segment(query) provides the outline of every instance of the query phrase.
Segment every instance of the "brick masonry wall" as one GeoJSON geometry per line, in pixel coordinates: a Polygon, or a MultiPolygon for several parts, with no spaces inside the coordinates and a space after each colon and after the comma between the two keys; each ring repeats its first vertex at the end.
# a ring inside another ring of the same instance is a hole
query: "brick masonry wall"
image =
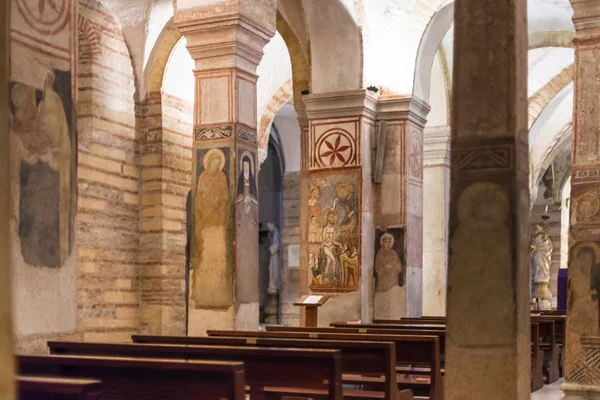
{"type": "Polygon", "coordinates": [[[168,93],[149,93],[142,105],[140,114],[143,140],[142,151],[142,209],[140,255],[139,261],[141,285],[140,299],[141,333],[150,334],[181,335],[185,333],[185,289],[186,199],[190,188],[192,169],[192,140],[193,122],[192,105],[168,93]]]}
{"type": "Polygon", "coordinates": [[[92,0],[80,0],[79,7],[78,127],[78,211],[77,240],[79,255],[77,278],[78,308],[78,329],[87,341],[99,340],[118,341],[128,340],[138,329],[139,279],[136,265],[140,238],[139,225],[140,214],[139,179],[140,174],[139,141],[136,128],[134,75],[130,57],[125,41],[113,16],[98,3],[92,0]]]}

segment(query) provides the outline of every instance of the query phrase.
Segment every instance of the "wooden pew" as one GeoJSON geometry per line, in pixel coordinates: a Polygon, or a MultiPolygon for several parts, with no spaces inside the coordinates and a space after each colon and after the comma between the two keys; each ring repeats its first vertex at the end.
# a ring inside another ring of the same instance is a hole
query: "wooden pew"
{"type": "Polygon", "coordinates": [[[559,363],[559,357],[560,349],[556,341],[555,320],[551,317],[532,316],[531,319],[532,323],[538,323],[539,327],[539,334],[543,341],[540,341],[540,348],[544,351],[547,362],[544,371],[547,379],[547,383],[554,383],[560,378],[559,363]]]}
{"type": "Polygon", "coordinates": [[[531,323],[531,340],[532,344],[531,365],[531,391],[534,392],[542,388],[544,384],[543,367],[544,355],[543,350],[540,349],[540,344],[539,323],[531,323]]]}
{"type": "Polygon", "coordinates": [[[199,393],[203,399],[219,400],[223,399],[244,400],[244,365],[240,362],[188,361],[164,359],[136,359],[120,357],[45,356],[17,356],[17,366],[19,375],[46,375],[58,377],[81,378],[92,378],[101,380],[103,384],[103,398],[114,400],[130,400],[134,399],[155,400],[173,399],[186,400],[198,399],[199,393]]]}
{"type": "Polygon", "coordinates": [[[20,400],[99,400],[102,392],[102,382],[98,380],[86,379],[75,379],[40,376],[18,376],[16,379],[16,384],[20,400]]]}
{"type": "Polygon", "coordinates": [[[239,361],[244,363],[246,384],[248,393],[255,398],[273,394],[293,396],[306,395],[320,396],[332,400],[342,400],[341,354],[339,350],[323,349],[272,348],[230,346],[206,346],[131,344],[58,342],[48,342],[51,354],[71,354],[94,356],[119,356],[144,358],[148,357],[190,360],[200,360],[239,361]]]}
{"type": "MultiPolygon", "coordinates": [[[[406,325],[400,324],[395,320],[386,320],[386,323],[376,324],[358,324],[339,322],[331,324],[337,327],[332,330],[341,329],[347,331],[351,330],[357,332],[364,332],[372,334],[377,333],[377,334],[384,333],[404,334],[409,331],[411,335],[438,335],[442,344],[441,351],[442,366],[444,365],[445,355],[445,325],[438,323],[438,329],[432,329],[430,328],[421,330],[413,328],[417,325],[412,321],[406,325]]],[[[534,344],[532,341],[532,347],[536,346],[537,350],[533,349],[532,358],[532,366],[535,365],[536,369],[532,369],[532,390],[538,390],[540,380],[543,387],[543,381],[544,371],[548,377],[548,370],[556,365],[549,364],[545,369],[539,370],[540,364],[537,359],[539,356],[539,352],[542,348],[539,339],[534,344]]],[[[277,331],[283,329],[288,329],[290,328],[272,327],[267,327],[267,330],[273,330],[277,331]]],[[[424,325],[431,326],[428,320],[424,325]]],[[[555,355],[549,355],[550,361],[555,355]]],[[[292,328],[295,329],[306,329],[304,328],[292,328]]]]}
{"type": "Polygon", "coordinates": [[[559,376],[562,377],[564,376],[564,353],[566,346],[566,314],[561,311],[544,311],[539,316],[533,315],[531,317],[545,318],[552,319],[555,324],[555,342],[559,349],[559,376]]]}
{"type": "MultiPolygon", "coordinates": [[[[552,325],[554,316],[542,316],[540,317],[532,316],[532,333],[537,332],[543,337],[548,338],[548,343],[542,343],[539,339],[531,344],[542,350],[546,357],[545,367],[543,368],[542,377],[545,375],[549,384],[557,381],[559,377],[559,349],[556,345],[555,336],[555,331],[552,325]],[[534,321],[542,322],[534,330],[534,321]]],[[[420,321],[425,325],[437,325],[438,329],[445,328],[445,317],[426,317],[424,318],[403,318],[400,320],[373,320],[378,323],[368,324],[360,324],[368,326],[377,326],[383,329],[401,329],[407,326],[415,326],[420,321]]],[[[535,369],[532,368],[532,391],[539,387],[539,369],[538,354],[537,350],[532,349],[532,365],[535,369]]],[[[335,326],[351,326],[351,324],[338,323],[334,323],[335,326]]]]}
{"type": "Polygon", "coordinates": [[[444,363],[446,330],[435,330],[406,328],[401,326],[394,328],[375,328],[358,326],[357,324],[350,324],[346,327],[338,327],[340,328],[327,327],[320,328],[302,327],[266,326],[267,332],[283,332],[304,333],[315,332],[339,334],[342,333],[349,334],[391,335],[416,336],[437,336],[441,355],[442,372],[444,363]]]}
{"type": "MultiPolygon", "coordinates": [[[[244,337],[267,338],[309,339],[322,340],[361,341],[382,341],[395,343],[397,372],[406,375],[425,375],[430,377],[430,382],[408,381],[404,380],[399,382],[399,389],[410,389],[417,396],[426,396],[433,400],[443,399],[443,379],[441,371],[440,354],[440,346],[438,337],[434,335],[428,336],[423,335],[415,336],[392,334],[377,335],[354,332],[355,333],[346,333],[339,330],[325,331],[320,328],[303,328],[308,331],[293,330],[298,328],[290,328],[288,332],[282,330],[262,332],[246,331],[225,331],[209,330],[207,335],[215,337],[244,337]]],[[[376,379],[372,379],[372,383],[378,382],[376,379]]]]}
{"type": "Polygon", "coordinates": [[[158,344],[203,345],[238,346],[304,348],[337,349],[341,351],[343,377],[350,374],[383,376],[385,382],[381,391],[370,391],[344,390],[344,397],[352,399],[371,398],[396,399],[412,399],[412,392],[408,390],[399,392],[396,383],[396,348],[393,342],[356,341],[297,339],[272,337],[266,338],[255,337],[250,334],[246,336],[208,337],[152,336],[132,335],[133,343],[158,344]]]}
{"type": "Polygon", "coordinates": [[[445,322],[439,321],[428,321],[420,322],[412,321],[395,320],[385,323],[362,323],[358,324],[350,322],[334,322],[330,323],[330,327],[349,327],[353,326],[366,327],[371,327],[390,328],[395,329],[401,326],[409,329],[432,330],[445,330],[445,322]]]}

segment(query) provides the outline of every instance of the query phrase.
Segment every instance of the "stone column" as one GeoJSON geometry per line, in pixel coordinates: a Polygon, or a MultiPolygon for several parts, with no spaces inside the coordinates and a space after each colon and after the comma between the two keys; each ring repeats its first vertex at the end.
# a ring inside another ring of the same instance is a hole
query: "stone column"
{"type": "Polygon", "coordinates": [[[573,130],[574,134],[572,162],[571,197],[571,225],[569,243],[569,250],[567,317],[566,357],[565,374],[566,382],[575,382],[582,368],[582,352],[580,338],[586,336],[600,336],[598,308],[600,289],[600,270],[598,266],[600,262],[600,136],[600,100],[597,95],[600,85],[600,3],[597,1],[571,0],[574,11],[573,20],[576,28],[575,49],[575,101],[573,130]]]}
{"type": "MultiPolygon", "coordinates": [[[[10,153],[8,125],[8,95],[0,96],[0,159],[2,163],[0,178],[0,191],[2,195],[0,201],[0,332],[0,399],[15,400],[14,385],[13,338],[11,284],[11,246],[9,222],[10,218],[10,180],[9,165],[10,153]]],[[[4,88],[8,88],[8,56],[9,8],[10,2],[5,2],[0,10],[0,53],[2,58],[0,62],[0,81],[4,88]]]]}
{"type": "Polygon", "coordinates": [[[526,1],[464,0],[455,4],[455,43],[452,116],[450,232],[450,263],[448,273],[446,363],[446,400],[479,399],[530,399],[530,350],[528,225],[529,211],[527,123],[527,50],[526,1]]]}
{"type": "Polygon", "coordinates": [[[327,293],[333,295],[319,311],[319,325],[326,325],[335,320],[363,319],[367,320],[371,318],[374,245],[373,240],[373,217],[371,157],[372,137],[377,98],[374,93],[363,90],[307,95],[303,97],[309,124],[308,132],[303,133],[303,189],[301,195],[301,293],[327,293]]]}
{"type": "Polygon", "coordinates": [[[375,241],[374,245],[376,250],[374,257],[376,281],[374,300],[374,317],[382,319],[396,319],[407,316],[412,317],[421,317],[423,308],[423,144],[423,130],[430,107],[407,96],[383,96],[379,99],[377,119],[386,123],[386,143],[383,144],[384,156],[382,183],[374,186],[376,199],[375,241]],[[396,273],[390,274],[384,269],[382,273],[377,272],[377,266],[390,252],[386,250],[383,235],[392,235],[394,244],[392,251],[396,251],[402,266],[400,277],[396,278],[396,273]]]}
{"type": "Polygon", "coordinates": [[[187,41],[187,47],[195,61],[196,93],[194,112],[193,173],[192,182],[192,206],[194,214],[192,250],[192,270],[190,278],[190,302],[188,330],[190,335],[199,335],[207,329],[257,329],[259,320],[258,247],[258,189],[256,85],[256,68],[263,54],[263,48],[273,35],[275,28],[275,4],[272,0],[250,1],[243,0],[218,8],[211,6],[184,8],[189,2],[180,2],[175,14],[175,22],[187,41]]]}
{"type": "Polygon", "coordinates": [[[446,316],[446,296],[448,253],[448,229],[450,194],[450,126],[425,127],[424,136],[424,166],[423,191],[428,194],[423,199],[423,209],[427,210],[423,217],[423,314],[429,316],[446,316]]]}

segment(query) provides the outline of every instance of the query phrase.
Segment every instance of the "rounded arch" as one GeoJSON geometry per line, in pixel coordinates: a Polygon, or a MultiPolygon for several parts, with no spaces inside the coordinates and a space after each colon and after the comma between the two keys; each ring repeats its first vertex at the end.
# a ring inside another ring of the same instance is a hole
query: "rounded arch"
{"type": "Polygon", "coordinates": [[[171,54],[176,45],[182,37],[182,35],[171,19],[163,28],[157,39],[155,44],[151,51],[144,74],[146,93],[160,92],[166,67],[171,54]]]}
{"type": "Polygon", "coordinates": [[[435,56],[442,41],[452,26],[454,15],[454,2],[450,2],[442,7],[438,12],[434,14],[424,32],[419,45],[415,66],[415,77],[413,85],[413,96],[428,103],[430,90],[431,72],[435,56]]]}
{"type": "Polygon", "coordinates": [[[557,75],[528,99],[528,127],[531,128],[543,111],[549,104],[567,85],[573,81],[574,77],[574,64],[571,64],[557,75]]]}
{"type": "Polygon", "coordinates": [[[529,50],[531,50],[546,47],[556,47],[573,48],[573,41],[575,37],[575,32],[563,30],[558,30],[556,31],[540,31],[530,32],[528,36],[529,50]]]}
{"type": "Polygon", "coordinates": [[[280,87],[270,100],[262,114],[259,124],[258,133],[257,131],[259,152],[268,148],[270,132],[271,132],[271,127],[276,114],[293,96],[293,84],[291,78],[280,87]]]}
{"type": "Polygon", "coordinates": [[[79,52],[79,58],[91,57],[93,61],[98,59],[101,53],[100,34],[95,30],[87,19],[80,14],[78,17],[78,30],[79,52]]]}
{"type": "Polygon", "coordinates": [[[352,15],[340,0],[304,0],[303,2],[310,39],[310,50],[312,65],[312,92],[317,93],[323,93],[358,89],[362,86],[363,72],[363,59],[362,32],[352,15]]]}

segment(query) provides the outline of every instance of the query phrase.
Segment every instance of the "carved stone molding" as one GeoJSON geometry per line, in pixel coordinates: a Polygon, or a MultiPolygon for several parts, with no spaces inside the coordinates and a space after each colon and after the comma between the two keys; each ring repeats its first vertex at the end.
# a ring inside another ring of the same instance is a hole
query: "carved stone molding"
{"type": "Polygon", "coordinates": [[[488,170],[510,170],[513,166],[513,146],[509,145],[505,145],[503,146],[471,148],[457,149],[456,152],[455,159],[461,171],[488,170]]]}
{"type": "Polygon", "coordinates": [[[424,133],[423,162],[424,166],[437,165],[442,165],[448,167],[450,166],[451,133],[449,126],[439,126],[434,127],[428,127],[424,129],[424,133]]]}
{"type": "Polygon", "coordinates": [[[232,126],[224,126],[222,127],[216,127],[196,128],[194,134],[194,140],[197,141],[215,140],[224,139],[228,139],[232,138],[232,126]]]}
{"type": "Polygon", "coordinates": [[[252,143],[257,143],[257,133],[256,129],[250,128],[244,125],[237,125],[236,128],[236,137],[239,139],[252,143]]]}

